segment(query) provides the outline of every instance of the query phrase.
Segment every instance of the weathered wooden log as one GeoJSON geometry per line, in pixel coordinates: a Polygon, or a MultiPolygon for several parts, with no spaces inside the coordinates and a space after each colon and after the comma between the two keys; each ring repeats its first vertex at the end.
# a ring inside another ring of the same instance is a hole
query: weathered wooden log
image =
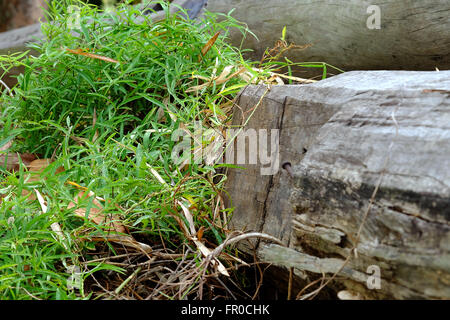
{"type": "Polygon", "coordinates": [[[6,1],[0,1],[0,32],[22,27],[32,24],[37,23],[43,15],[43,9],[47,8],[47,3],[43,0],[10,0],[6,1]]]}
{"type": "MultiPolygon", "coordinates": [[[[295,274],[307,282],[317,276],[338,274],[339,279],[331,282],[336,290],[346,289],[359,294],[364,298],[450,298],[450,71],[435,72],[380,71],[362,72],[355,71],[343,74],[314,84],[271,87],[269,91],[263,86],[249,86],[242,91],[237,101],[233,124],[240,124],[243,116],[255,111],[243,130],[279,129],[279,170],[272,175],[261,175],[262,164],[242,165],[246,170],[230,169],[228,176],[229,205],[235,207],[232,222],[233,228],[266,232],[281,239],[287,247],[257,243],[257,253],[261,260],[295,270],[295,274]],[[370,286],[367,281],[378,280],[370,276],[376,271],[380,272],[380,285],[370,286]],[[288,171],[281,168],[288,161],[291,165],[292,178],[288,171]]],[[[249,247],[241,246],[245,252],[249,247]]]]}
{"type": "MultiPolygon", "coordinates": [[[[423,0],[419,1],[399,0],[350,0],[346,1],[328,0],[323,1],[311,0],[273,0],[269,1],[253,0],[209,0],[207,9],[211,11],[227,13],[234,8],[233,17],[246,23],[257,36],[258,40],[249,35],[244,42],[244,47],[254,49],[254,54],[250,57],[260,60],[266,48],[271,48],[281,36],[283,28],[287,27],[286,38],[288,42],[293,42],[298,45],[313,44],[310,48],[303,50],[294,50],[286,55],[295,62],[324,61],[348,71],[353,70],[435,70],[435,66],[441,70],[450,69],[450,22],[448,18],[450,10],[450,2],[443,0],[423,0]],[[378,13],[380,25],[377,30],[378,13]]],[[[232,42],[236,45],[241,45],[242,35],[238,32],[232,32],[232,42]]]]}

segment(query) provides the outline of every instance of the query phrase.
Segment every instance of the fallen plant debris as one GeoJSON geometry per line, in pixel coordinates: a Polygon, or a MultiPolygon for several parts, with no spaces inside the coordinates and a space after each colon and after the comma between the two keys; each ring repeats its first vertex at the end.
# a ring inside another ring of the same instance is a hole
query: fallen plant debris
{"type": "Polygon", "coordinates": [[[80,200],[85,200],[88,198],[92,198],[92,207],[89,208],[89,212],[86,208],[79,208],[75,209],[74,214],[84,219],[87,215],[87,219],[88,219],[99,225],[103,225],[107,226],[107,231],[110,231],[120,233],[126,233],[125,227],[118,220],[113,220],[108,216],[102,213],[103,207],[99,201],[106,201],[100,197],[96,197],[92,191],[87,194],[85,191],[80,191],[75,198],[74,201],[69,203],[67,209],[75,208],[79,204],[80,200]]]}
{"type": "Polygon", "coordinates": [[[0,56],[0,67],[6,70],[18,65],[26,67],[15,87],[5,90],[0,98],[0,157],[2,172],[0,215],[0,298],[5,299],[153,299],[254,298],[245,291],[252,285],[240,276],[238,268],[248,268],[251,264],[244,262],[232,244],[254,237],[276,242],[276,238],[258,233],[232,233],[226,228],[233,209],[225,207],[222,194],[226,176],[216,162],[218,157],[210,161],[190,161],[203,151],[192,146],[190,158],[175,162],[172,152],[180,141],[171,137],[178,128],[194,137],[195,123],[201,123],[202,137],[200,143],[207,151],[215,148],[210,132],[224,132],[229,127],[236,94],[249,83],[284,84],[283,78],[300,83],[308,83],[312,81],[275,72],[287,63],[274,64],[272,58],[267,65],[244,61],[239,50],[226,43],[229,28],[238,28],[245,34],[245,28],[230,16],[206,12],[202,21],[190,21],[186,12],[171,14],[169,3],[159,2],[167,14],[167,19],[155,21],[125,3],[110,12],[100,14],[95,8],[85,5],[80,7],[80,29],[71,29],[67,8],[71,1],[52,2],[42,30],[49,40],[29,45],[38,55],[0,56]],[[81,281],[73,284],[75,269],[81,281]]]}
{"type": "Polygon", "coordinates": [[[71,53],[80,55],[85,56],[91,58],[97,59],[108,62],[115,63],[121,63],[118,61],[104,56],[98,55],[93,53],[85,52],[81,49],[77,49],[75,50],[67,48],[65,50],[71,53]]]}
{"type": "Polygon", "coordinates": [[[18,171],[20,167],[20,163],[22,163],[26,166],[28,166],[32,161],[36,159],[36,156],[32,154],[28,153],[18,154],[20,153],[7,153],[5,154],[0,154],[0,160],[1,166],[7,170],[8,171],[18,171]]]}

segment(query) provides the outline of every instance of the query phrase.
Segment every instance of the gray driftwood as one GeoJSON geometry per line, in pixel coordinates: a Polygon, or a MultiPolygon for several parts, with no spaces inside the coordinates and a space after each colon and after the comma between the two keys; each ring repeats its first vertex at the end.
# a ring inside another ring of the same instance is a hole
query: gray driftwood
{"type": "MultiPolygon", "coordinates": [[[[330,276],[337,271],[340,279],[332,282],[335,290],[346,288],[367,298],[450,298],[450,71],[435,72],[380,71],[362,72],[354,71],[313,84],[285,86],[273,86],[268,92],[265,86],[250,86],[245,88],[238,99],[233,121],[236,125],[242,122],[242,114],[259,105],[245,129],[279,129],[280,168],[284,162],[291,162],[293,178],[283,168],[273,175],[260,175],[261,164],[243,166],[248,170],[230,169],[228,179],[228,191],[235,210],[232,221],[233,228],[266,232],[282,240],[286,247],[265,243],[259,244],[257,252],[260,259],[285,268],[294,268],[297,278],[307,283],[323,274],[330,276]],[[381,274],[381,289],[369,289],[366,283],[372,272],[373,265],[379,267],[381,274]],[[350,254],[350,260],[341,271],[342,264],[350,254]],[[371,206],[371,199],[376,187],[377,191],[371,206]],[[359,242],[356,237],[361,226],[359,242]]],[[[249,246],[240,246],[245,251],[249,246]]]]}
{"type": "MultiPolygon", "coordinates": [[[[312,43],[312,47],[305,50],[295,50],[289,53],[288,57],[297,62],[314,61],[323,61],[347,70],[434,70],[436,66],[441,69],[450,69],[450,2],[445,0],[422,0],[418,1],[402,0],[326,0],[322,1],[312,0],[209,0],[207,10],[227,13],[234,8],[233,17],[248,24],[250,30],[256,34],[260,41],[249,35],[243,46],[256,50],[252,58],[260,59],[266,48],[272,47],[281,36],[283,27],[287,27],[287,41],[302,45],[312,43]],[[381,29],[368,29],[367,22],[371,26],[373,11],[366,12],[371,5],[378,5],[380,9],[381,29]]],[[[242,36],[239,32],[233,32],[232,37],[234,45],[240,45],[242,36]]]]}
{"type": "Polygon", "coordinates": [[[47,8],[46,0],[9,0],[7,1],[0,1],[0,32],[13,29],[18,28],[35,23],[39,21],[43,14],[43,8],[47,8]]]}

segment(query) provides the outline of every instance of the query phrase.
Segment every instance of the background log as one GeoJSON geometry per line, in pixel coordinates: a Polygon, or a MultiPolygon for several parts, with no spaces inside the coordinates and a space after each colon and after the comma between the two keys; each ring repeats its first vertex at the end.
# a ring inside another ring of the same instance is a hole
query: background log
{"type": "Polygon", "coordinates": [[[44,0],[9,0],[7,1],[0,1],[0,32],[22,27],[38,22],[43,15],[43,9],[48,7],[44,0]]]}
{"type": "MultiPolygon", "coordinates": [[[[260,175],[261,164],[243,165],[247,170],[231,169],[228,178],[228,190],[235,210],[232,221],[234,228],[266,232],[281,239],[287,247],[263,244],[258,246],[258,255],[262,260],[287,268],[295,268],[296,275],[307,282],[323,273],[330,276],[337,271],[342,279],[332,282],[336,290],[346,289],[360,294],[365,298],[450,298],[450,72],[356,71],[343,74],[314,84],[287,86],[273,86],[269,91],[263,86],[250,86],[244,89],[238,99],[234,119],[235,124],[241,123],[242,115],[257,105],[257,109],[245,129],[279,129],[279,143],[280,165],[290,161],[294,175],[291,179],[285,169],[280,169],[275,175],[265,176],[260,175]],[[368,289],[366,282],[370,275],[370,266],[379,267],[381,274],[381,289],[368,289]],[[378,188],[372,204],[371,199],[375,189],[378,188]],[[348,256],[350,261],[340,270],[348,256]],[[358,231],[361,227],[361,234],[358,242],[358,231]],[[357,255],[352,251],[357,247],[357,255]]],[[[248,247],[240,246],[245,252],[248,247]]]]}
{"type": "MultiPolygon", "coordinates": [[[[350,0],[346,1],[326,0],[322,1],[312,0],[209,0],[207,9],[211,11],[227,13],[234,8],[233,17],[248,24],[250,30],[256,34],[259,41],[248,34],[243,47],[255,50],[252,58],[260,60],[266,48],[271,48],[281,36],[283,28],[287,27],[286,38],[288,42],[293,42],[298,45],[313,44],[310,48],[303,50],[294,50],[286,55],[294,62],[323,61],[346,70],[434,70],[436,66],[441,70],[450,69],[450,22],[448,18],[450,11],[450,2],[439,0],[423,0],[419,1],[401,0],[350,0]],[[369,29],[366,22],[373,13],[367,9],[372,5],[380,7],[381,29],[369,29]]],[[[232,32],[232,42],[236,45],[240,45],[242,36],[239,32],[232,32]]],[[[310,74],[318,75],[316,70],[310,70],[310,74]]]]}

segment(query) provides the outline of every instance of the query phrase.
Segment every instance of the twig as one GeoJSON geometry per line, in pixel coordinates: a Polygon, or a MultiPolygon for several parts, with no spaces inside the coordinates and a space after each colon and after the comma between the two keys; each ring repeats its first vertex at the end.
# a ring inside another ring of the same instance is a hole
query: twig
{"type": "Polygon", "coordinates": [[[288,290],[287,300],[291,300],[292,290],[293,274],[293,269],[295,268],[291,267],[289,271],[289,275],[288,290]]]}
{"type": "Polygon", "coordinates": [[[43,300],[35,296],[28,291],[23,287],[22,288],[26,293],[28,295],[33,298],[37,300],[43,300]]]}
{"type": "MultiPolygon", "coordinates": [[[[269,267],[273,265],[272,264],[268,264],[264,269],[265,270],[261,270],[261,269],[258,262],[254,263],[256,264],[257,268],[260,273],[260,278],[258,284],[258,285],[252,298],[252,300],[256,300],[256,298],[257,298],[262,285],[263,284],[264,274],[269,267]]],[[[256,261],[256,256],[255,259],[256,261]]]]}
{"type": "Polygon", "coordinates": [[[119,294],[119,293],[123,288],[124,287],[141,271],[141,267],[138,267],[126,280],[122,282],[120,286],[114,291],[115,294],[119,294]]]}
{"type": "Polygon", "coordinates": [[[232,292],[219,277],[216,277],[216,279],[223,287],[232,297],[235,300],[237,300],[236,296],[232,293],[232,292]]]}
{"type": "Polygon", "coordinates": [[[220,245],[213,250],[209,255],[211,258],[214,257],[218,256],[223,249],[227,246],[245,239],[257,237],[257,238],[261,238],[272,241],[280,245],[284,246],[284,244],[278,239],[270,235],[258,232],[250,232],[248,233],[242,234],[234,237],[228,238],[220,245]]]}
{"type": "Polygon", "coordinates": [[[0,79],[0,84],[2,84],[8,91],[11,97],[14,97],[11,90],[7,85],[5,82],[0,79]]]}

